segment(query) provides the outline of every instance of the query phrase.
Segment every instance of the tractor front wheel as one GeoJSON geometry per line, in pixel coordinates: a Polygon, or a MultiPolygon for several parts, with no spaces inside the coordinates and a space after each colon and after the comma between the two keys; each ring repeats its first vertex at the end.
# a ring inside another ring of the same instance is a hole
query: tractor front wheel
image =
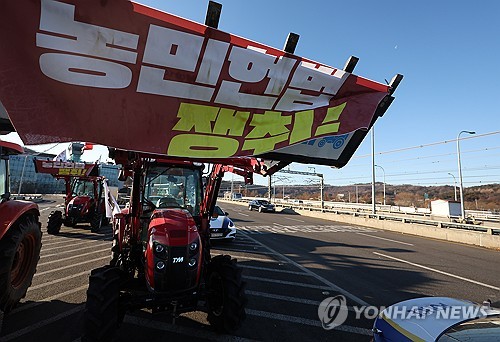
{"type": "Polygon", "coordinates": [[[94,212],[91,217],[90,221],[91,229],[92,232],[97,233],[100,231],[102,225],[103,217],[102,213],[96,212],[94,212]]]}
{"type": "Polygon", "coordinates": [[[123,320],[125,313],[125,308],[120,298],[120,290],[123,285],[125,277],[125,273],[117,267],[106,266],[92,270],[89,280],[89,286],[87,292],[87,299],[84,312],[84,328],[82,341],[110,341],[123,320]]]}
{"type": "Polygon", "coordinates": [[[26,294],[27,289],[31,285],[32,281],[40,255],[41,243],[41,238],[42,234],[36,216],[28,216],[23,218],[17,223],[10,228],[0,241],[0,311],[9,312],[26,294]]]}
{"type": "Polygon", "coordinates": [[[52,211],[49,215],[47,223],[47,232],[48,234],[57,235],[60,231],[60,229],[63,223],[62,214],[62,212],[58,210],[54,211],[52,211]]]}
{"type": "Polygon", "coordinates": [[[207,319],[210,324],[216,331],[224,333],[232,333],[238,329],[246,317],[245,308],[247,301],[244,289],[245,285],[241,277],[241,269],[237,267],[235,259],[231,259],[230,255],[222,255],[212,258],[207,267],[207,293],[208,315],[207,319]]]}

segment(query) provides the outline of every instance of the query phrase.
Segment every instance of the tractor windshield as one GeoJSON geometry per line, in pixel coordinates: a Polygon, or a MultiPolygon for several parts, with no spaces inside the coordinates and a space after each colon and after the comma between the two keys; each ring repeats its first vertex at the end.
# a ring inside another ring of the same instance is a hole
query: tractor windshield
{"type": "Polygon", "coordinates": [[[155,205],[156,208],[181,208],[189,210],[194,217],[199,215],[201,199],[201,189],[200,182],[201,176],[199,170],[178,167],[160,166],[155,166],[149,168],[146,178],[144,197],[145,199],[155,205]]]}
{"type": "Polygon", "coordinates": [[[93,198],[94,196],[94,185],[92,181],[85,180],[81,179],[75,179],[73,183],[72,189],[73,195],[78,196],[88,196],[93,198]]]}

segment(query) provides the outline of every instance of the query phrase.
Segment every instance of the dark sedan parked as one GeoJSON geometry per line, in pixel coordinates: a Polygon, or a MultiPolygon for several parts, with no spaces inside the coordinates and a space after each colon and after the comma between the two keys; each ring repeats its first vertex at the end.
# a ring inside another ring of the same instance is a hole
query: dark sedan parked
{"type": "Polygon", "coordinates": [[[269,202],[265,200],[253,200],[249,202],[249,207],[248,207],[250,211],[254,209],[258,210],[260,212],[275,212],[275,206],[269,202]]]}

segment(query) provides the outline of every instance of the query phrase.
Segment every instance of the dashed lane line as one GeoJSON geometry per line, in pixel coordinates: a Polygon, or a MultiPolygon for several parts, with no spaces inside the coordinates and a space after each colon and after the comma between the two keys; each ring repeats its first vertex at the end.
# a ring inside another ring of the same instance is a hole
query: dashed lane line
{"type": "Polygon", "coordinates": [[[245,233],[242,234],[246,234],[249,239],[256,243],[261,245],[268,250],[273,253],[289,263],[294,265],[301,270],[309,274],[321,282],[326,285],[332,290],[339,292],[357,303],[366,306],[370,306],[370,304],[358,297],[344,289],[336,285],[305,267],[301,265],[289,258],[264,244],[245,233]]]}
{"type": "Polygon", "coordinates": [[[388,241],[405,245],[414,246],[414,244],[404,242],[396,240],[380,237],[358,232],[356,234],[365,236],[377,239],[384,240],[388,241]]]}
{"type": "MultiPolygon", "coordinates": [[[[322,326],[319,320],[312,320],[294,316],[286,315],[275,313],[250,309],[246,309],[246,313],[249,315],[256,316],[264,318],[278,320],[293,323],[297,323],[316,327],[320,327],[322,326]]],[[[335,328],[335,330],[340,331],[370,336],[372,336],[372,330],[363,328],[350,326],[346,325],[341,325],[335,328]]]]}
{"type": "Polygon", "coordinates": [[[152,329],[170,332],[195,338],[196,339],[204,339],[213,341],[228,342],[250,342],[255,341],[249,339],[236,336],[218,334],[214,332],[191,327],[185,327],[171,324],[151,319],[129,315],[126,315],[124,319],[125,323],[147,328],[152,329]]]}
{"type": "Polygon", "coordinates": [[[235,249],[225,248],[212,248],[212,250],[227,252],[245,253],[254,254],[273,255],[274,255],[273,253],[264,251],[252,250],[235,249]]]}
{"type": "Polygon", "coordinates": [[[291,274],[296,275],[309,276],[311,275],[304,272],[301,272],[285,270],[270,268],[254,266],[239,264],[238,263],[238,267],[242,268],[253,269],[257,270],[274,272],[281,273],[291,274]]]}
{"type": "Polygon", "coordinates": [[[283,218],[290,220],[296,221],[299,222],[305,223],[305,222],[304,220],[296,219],[284,216],[283,218]]]}
{"type": "Polygon", "coordinates": [[[429,267],[408,261],[379,253],[377,252],[373,252],[374,254],[390,259],[400,262],[408,264],[413,266],[431,271],[452,277],[461,280],[479,285],[485,287],[499,291],[500,291],[500,287],[498,287],[477,281],[467,278],[456,275],[429,267]]]}
{"type": "Polygon", "coordinates": [[[253,280],[262,282],[266,282],[284,285],[303,287],[315,289],[326,290],[332,290],[332,288],[325,286],[309,284],[296,282],[287,281],[274,279],[265,278],[250,276],[243,276],[243,278],[249,280],[253,280]]]}
{"type": "Polygon", "coordinates": [[[2,337],[2,341],[8,341],[12,340],[29,333],[47,325],[58,321],[62,319],[77,313],[84,309],[84,304],[81,304],[70,310],[68,310],[57,315],[51,317],[45,320],[39,321],[25,328],[16,331],[16,332],[3,336],[2,337]]]}

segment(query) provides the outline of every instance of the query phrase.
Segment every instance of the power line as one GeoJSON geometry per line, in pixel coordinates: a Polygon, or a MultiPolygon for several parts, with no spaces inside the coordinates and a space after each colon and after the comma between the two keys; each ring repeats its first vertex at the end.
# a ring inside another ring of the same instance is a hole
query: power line
{"type": "MultiPolygon", "coordinates": [[[[432,143],[415,146],[386,151],[376,153],[376,155],[380,155],[400,152],[415,149],[421,148],[438,145],[450,143],[456,143],[457,139],[452,139],[454,140],[447,140],[439,142],[432,143]]],[[[475,139],[478,138],[491,135],[498,134],[500,133],[500,131],[496,131],[494,132],[486,133],[482,134],[478,134],[465,137],[460,139],[461,140],[475,139]]],[[[351,159],[357,158],[360,158],[371,157],[371,154],[365,154],[367,155],[356,156],[351,159]]]]}

